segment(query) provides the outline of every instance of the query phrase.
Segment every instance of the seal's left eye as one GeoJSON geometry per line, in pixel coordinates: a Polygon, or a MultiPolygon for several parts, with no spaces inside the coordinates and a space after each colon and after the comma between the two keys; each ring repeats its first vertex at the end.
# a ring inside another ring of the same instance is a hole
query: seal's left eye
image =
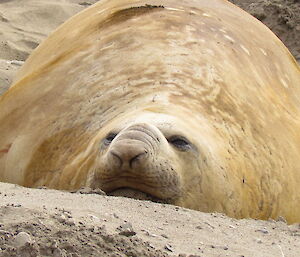
{"type": "Polygon", "coordinates": [[[181,136],[172,136],[172,137],[168,139],[168,142],[180,150],[185,151],[186,151],[190,149],[191,149],[191,145],[189,141],[185,138],[181,136]]]}
{"type": "Polygon", "coordinates": [[[103,141],[105,145],[109,145],[117,135],[117,133],[109,133],[106,137],[105,139],[104,137],[104,141],[103,141]]]}

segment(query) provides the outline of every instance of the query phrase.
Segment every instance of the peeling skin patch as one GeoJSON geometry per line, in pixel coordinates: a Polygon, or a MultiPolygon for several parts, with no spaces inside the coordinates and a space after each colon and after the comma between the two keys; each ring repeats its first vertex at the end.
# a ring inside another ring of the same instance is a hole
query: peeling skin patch
{"type": "Polygon", "coordinates": [[[184,12],[185,10],[175,8],[167,7],[162,7],[168,10],[175,11],[180,11],[184,12]]]}
{"type": "Polygon", "coordinates": [[[264,49],[260,48],[260,50],[266,57],[267,55],[267,54],[264,49]]]}
{"type": "Polygon", "coordinates": [[[287,88],[289,87],[285,80],[284,80],[281,78],[280,80],[284,87],[287,88]]]}
{"type": "Polygon", "coordinates": [[[211,15],[207,13],[203,13],[202,15],[206,17],[211,17],[211,15]]]}
{"type": "Polygon", "coordinates": [[[107,11],[107,8],[105,8],[101,10],[96,13],[99,14],[103,13],[107,11]]]}
{"type": "Polygon", "coordinates": [[[235,42],[235,40],[229,36],[228,35],[224,35],[225,38],[232,42],[235,42]]]}
{"type": "Polygon", "coordinates": [[[100,51],[102,51],[110,48],[114,46],[114,42],[100,49],[100,51]]]}
{"type": "Polygon", "coordinates": [[[286,74],[284,74],[285,79],[289,81],[290,83],[290,77],[286,74]]]}
{"type": "Polygon", "coordinates": [[[7,144],[9,145],[6,145],[4,149],[0,149],[0,154],[4,154],[9,152],[10,149],[12,144],[7,144]]]}
{"type": "Polygon", "coordinates": [[[243,50],[250,56],[250,52],[249,51],[244,45],[240,45],[243,50]]]}

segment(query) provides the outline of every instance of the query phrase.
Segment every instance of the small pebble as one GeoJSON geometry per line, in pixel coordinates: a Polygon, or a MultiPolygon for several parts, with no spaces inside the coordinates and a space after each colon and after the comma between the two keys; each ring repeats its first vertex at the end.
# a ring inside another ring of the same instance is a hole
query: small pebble
{"type": "Polygon", "coordinates": [[[262,244],[262,240],[258,238],[256,240],[257,243],[262,244]]]}
{"type": "Polygon", "coordinates": [[[14,60],[10,61],[10,65],[11,64],[19,66],[22,66],[24,63],[24,61],[23,61],[14,60]]]}
{"type": "Polygon", "coordinates": [[[80,2],[79,5],[85,6],[89,6],[93,4],[86,2],[80,2]]]}
{"type": "Polygon", "coordinates": [[[62,214],[63,215],[57,216],[57,221],[61,223],[65,223],[66,219],[66,216],[62,214]]]}
{"type": "Polygon", "coordinates": [[[255,230],[255,232],[260,232],[264,234],[268,234],[269,232],[265,229],[257,229],[259,230],[255,230]]]}
{"type": "Polygon", "coordinates": [[[154,234],[152,234],[149,232],[145,230],[145,234],[148,236],[153,237],[158,237],[158,235],[154,234]]]}
{"type": "Polygon", "coordinates": [[[25,232],[21,232],[17,234],[14,240],[15,246],[18,247],[22,247],[26,245],[27,244],[33,243],[32,242],[31,236],[27,233],[25,232]]]}
{"type": "Polygon", "coordinates": [[[91,194],[106,195],[106,193],[102,190],[98,188],[96,189],[92,189],[88,187],[84,187],[80,188],[80,189],[76,191],[72,191],[71,193],[87,194],[91,194]]]}
{"type": "Polygon", "coordinates": [[[118,227],[117,230],[121,231],[119,233],[119,235],[123,235],[127,237],[133,236],[137,234],[136,233],[133,229],[132,224],[128,222],[127,222],[123,224],[118,227]]]}
{"type": "Polygon", "coordinates": [[[165,249],[171,252],[173,252],[173,248],[172,250],[173,247],[169,244],[166,244],[164,248],[165,249]]]}
{"type": "Polygon", "coordinates": [[[75,225],[75,222],[73,218],[70,218],[66,220],[65,223],[67,225],[71,226],[75,225]]]}

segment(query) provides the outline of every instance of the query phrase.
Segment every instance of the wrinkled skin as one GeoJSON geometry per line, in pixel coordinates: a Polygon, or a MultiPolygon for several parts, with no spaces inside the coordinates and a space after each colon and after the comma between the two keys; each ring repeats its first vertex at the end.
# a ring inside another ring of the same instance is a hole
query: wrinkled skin
{"type": "Polygon", "coordinates": [[[13,85],[0,99],[0,180],[30,187],[44,186],[65,190],[73,190],[85,186],[102,189],[111,195],[125,188],[144,193],[168,203],[208,212],[222,212],[232,217],[240,218],[249,217],[263,219],[285,217],[290,223],[300,221],[300,77],[299,66],[279,39],[261,23],[227,1],[219,0],[148,0],[103,0],[68,20],[33,52],[20,71],[13,85]]]}
{"type": "Polygon", "coordinates": [[[149,194],[166,202],[193,208],[197,202],[197,209],[209,210],[207,204],[208,199],[196,200],[201,198],[201,194],[195,196],[203,177],[202,172],[208,169],[206,157],[201,151],[198,140],[192,136],[193,130],[181,121],[172,116],[160,114],[144,113],[139,116],[115,127],[110,131],[100,144],[100,150],[96,159],[94,173],[91,173],[87,184],[93,188],[101,188],[107,192],[123,187],[135,189],[149,194]]]}

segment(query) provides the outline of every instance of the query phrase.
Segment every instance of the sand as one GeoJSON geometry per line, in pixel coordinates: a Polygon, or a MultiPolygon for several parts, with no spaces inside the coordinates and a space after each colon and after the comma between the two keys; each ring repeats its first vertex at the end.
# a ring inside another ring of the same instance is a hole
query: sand
{"type": "MultiPolygon", "coordinates": [[[[0,256],[147,256],[237,256],[241,257],[264,256],[281,257],[300,256],[300,224],[287,225],[283,219],[276,221],[263,221],[247,219],[236,220],[217,213],[208,214],[168,205],[119,197],[115,197],[96,194],[71,193],[45,189],[29,189],[9,184],[0,183],[0,256]]],[[[59,0],[0,0],[0,94],[7,90],[16,72],[31,52],[47,35],[68,18],[97,1],[59,0]]],[[[300,4],[298,0],[232,0],[270,27],[284,42],[296,59],[300,62],[300,4]]]]}
{"type": "Polygon", "coordinates": [[[288,226],[284,220],[274,221],[236,220],[217,213],[209,214],[168,205],[119,197],[115,197],[92,194],[71,193],[46,189],[29,189],[14,185],[1,183],[0,188],[0,249],[0,256],[134,256],[138,257],[143,256],[234,256],[277,257],[290,256],[299,257],[300,251],[300,225],[296,224],[288,226]]]}

